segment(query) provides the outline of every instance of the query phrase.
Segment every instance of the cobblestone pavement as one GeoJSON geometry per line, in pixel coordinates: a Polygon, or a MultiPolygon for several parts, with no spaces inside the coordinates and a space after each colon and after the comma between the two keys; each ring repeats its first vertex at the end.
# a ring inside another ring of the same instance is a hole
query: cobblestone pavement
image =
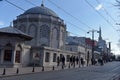
{"type": "Polygon", "coordinates": [[[0,78],[0,80],[119,80],[120,68],[120,62],[109,62],[111,63],[107,63],[103,66],[98,66],[100,65],[94,66],[86,67],[71,69],[60,70],[52,71],[47,71],[35,73],[23,75],[11,76],[5,76],[0,78]]]}

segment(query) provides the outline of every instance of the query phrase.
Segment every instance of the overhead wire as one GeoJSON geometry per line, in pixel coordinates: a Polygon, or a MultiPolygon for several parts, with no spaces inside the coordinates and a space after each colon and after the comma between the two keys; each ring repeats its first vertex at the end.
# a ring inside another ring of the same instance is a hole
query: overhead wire
{"type": "MultiPolygon", "coordinates": [[[[113,22],[115,22],[116,26],[117,24],[116,20],[110,15],[110,14],[104,6],[102,6],[102,7],[106,14],[110,17],[113,22]]],[[[95,1],[99,4],[101,4],[99,0],[97,0],[95,1]]],[[[118,30],[115,31],[120,31],[118,26],[117,25],[118,29],[118,30]]]]}
{"type": "MultiPolygon", "coordinates": [[[[116,23],[116,20],[112,17],[104,6],[102,7],[106,14],[110,17],[112,21],[116,23]]],[[[118,32],[120,30],[116,30],[116,28],[114,28],[114,26],[109,22],[108,21],[107,19],[107,24],[108,22],[115,30],[116,31],[118,32]]],[[[90,6],[93,8],[93,6],[86,0],[85,0],[89,5],[90,6]]],[[[95,1],[99,4],[101,4],[99,0],[97,0],[95,1]]],[[[96,9],[97,13],[100,13],[97,11],[96,9]]],[[[119,32],[118,35],[119,37],[119,32]]],[[[94,10],[95,10],[95,9],[94,8],[94,10]]],[[[103,18],[104,18],[104,17],[103,16],[103,18]]]]}
{"type": "MultiPolygon", "coordinates": [[[[5,0],[6,2],[14,6],[15,7],[16,7],[21,10],[24,11],[26,10],[22,8],[9,1],[7,0],[5,0]]],[[[33,6],[37,6],[31,2],[27,0],[24,0],[27,2],[33,5],[33,6]]],[[[70,33],[77,36],[79,36],[81,35],[68,31],[70,33]]],[[[72,22],[71,25],[73,25],[72,22]]],[[[74,26],[75,26],[75,25],[74,24],[74,26]]]]}
{"type": "Polygon", "coordinates": [[[100,12],[95,9],[93,5],[88,2],[88,0],[84,0],[96,13],[102,18],[111,26],[112,26],[115,31],[116,31],[116,28],[109,22],[110,21],[106,19],[100,12]]]}
{"type": "MultiPolygon", "coordinates": [[[[87,31],[81,28],[74,24],[70,22],[65,20],[65,22],[66,22],[75,27],[79,29],[84,32],[88,32],[87,31]]],[[[37,6],[31,2],[32,1],[25,0],[25,1],[34,6],[37,6]]],[[[77,34],[69,31],[70,33],[75,35],[79,36],[81,36],[77,34]]]]}
{"type": "Polygon", "coordinates": [[[87,31],[83,29],[72,23],[68,21],[66,21],[66,22],[75,27],[79,29],[81,29],[81,31],[86,32],[87,32],[87,31]]]}
{"type": "Polygon", "coordinates": [[[9,1],[7,0],[3,0],[10,4],[23,11],[24,11],[26,10],[22,8],[9,1]]]}
{"type": "MultiPolygon", "coordinates": [[[[26,10],[22,8],[9,1],[7,0],[5,0],[5,1],[14,6],[23,11],[24,11],[26,10]]],[[[70,15],[77,20],[78,20],[78,19],[67,12],[63,9],[63,11],[70,15]]],[[[26,0],[26,1],[35,6],[36,5],[30,2],[31,1],[26,0]]],[[[77,35],[79,34],[77,34],[70,32],[72,34],[77,35]]],[[[100,13],[98,11],[97,13],[100,15],[100,13]]],[[[70,23],[70,24],[76,26],[74,24],[70,23]]],[[[87,25],[83,23],[81,23],[87,26],[89,25],[87,25]]],[[[106,19],[105,20],[108,22],[106,19]]],[[[91,28],[90,26],[89,28],[91,28]]],[[[49,0],[49,1],[50,1],[51,0],[49,0]]],[[[86,1],[87,0],[85,0],[85,1],[86,1]]],[[[91,5],[91,7],[92,7],[92,6],[91,5]]],[[[102,16],[102,15],[101,14],[101,16],[102,16]]],[[[104,17],[103,16],[103,18],[104,18],[104,17]]],[[[84,30],[83,29],[83,31],[84,31],[84,30]]],[[[68,30],[68,32],[69,32],[69,31],[68,30]]]]}
{"type": "Polygon", "coordinates": [[[93,29],[85,23],[81,21],[81,20],[74,16],[70,13],[59,6],[52,1],[50,0],[46,0],[48,1],[59,9],[61,10],[65,13],[73,18],[82,24],[91,29],[93,29]]]}
{"type": "MultiPolygon", "coordinates": [[[[110,17],[112,21],[116,22],[116,21],[110,14],[104,6],[102,7],[106,14],[110,17]]],[[[95,1],[99,4],[101,4],[99,0],[97,0],[95,1]]]]}

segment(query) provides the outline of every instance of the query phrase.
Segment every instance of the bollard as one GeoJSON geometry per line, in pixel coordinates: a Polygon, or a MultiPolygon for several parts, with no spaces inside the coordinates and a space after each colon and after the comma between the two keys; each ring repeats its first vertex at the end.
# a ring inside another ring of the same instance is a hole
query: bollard
{"type": "Polygon", "coordinates": [[[17,75],[19,72],[19,68],[17,68],[16,73],[17,75]]]}
{"type": "Polygon", "coordinates": [[[4,67],[3,72],[2,76],[3,75],[7,74],[6,73],[6,69],[4,67]]]}
{"type": "Polygon", "coordinates": [[[53,69],[54,71],[54,67],[53,65],[53,69]]]}
{"type": "Polygon", "coordinates": [[[67,67],[70,68],[70,65],[67,67]]]}
{"type": "Polygon", "coordinates": [[[42,71],[44,71],[44,66],[42,66],[42,71]]]}
{"type": "Polygon", "coordinates": [[[35,67],[33,67],[32,72],[35,72],[35,67]]]}

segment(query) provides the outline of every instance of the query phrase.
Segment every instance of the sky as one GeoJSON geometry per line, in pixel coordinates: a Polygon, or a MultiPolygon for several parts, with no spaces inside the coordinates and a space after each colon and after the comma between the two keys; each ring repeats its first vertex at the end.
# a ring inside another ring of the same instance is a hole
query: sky
{"type": "MultiPolygon", "coordinates": [[[[92,35],[91,34],[87,34],[87,32],[93,29],[98,31],[100,26],[102,30],[102,38],[106,40],[107,42],[111,42],[112,52],[114,52],[116,54],[120,54],[120,49],[118,45],[118,41],[120,38],[120,34],[119,29],[120,31],[120,25],[116,25],[116,23],[120,24],[120,11],[117,7],[113,6],[117,4],[115,0],[43,0],[44,6],[47,7],[55,12],[60,18],[64,20],[64,24],[65,23],[67,27],[67,31],[69,31],[71,35],[78,36],[86,37],[90,37],[91,39],[92,35]]],[[[6,0],[2,0],[4,1],[0,1],[0,28],[9,26],[11,22],[19,16],[19,15],[24,13],[24,11],[8,3],[7,1],[11,1],[10,2],[16,5],[25,10],[27,10],[31,8],[36,6],[40,6],[42,2],[42,0],[6,0]]],[[[95,32],[95,38],[97,41],[98,37],[98,33],[96,32],[95,32]]]]}

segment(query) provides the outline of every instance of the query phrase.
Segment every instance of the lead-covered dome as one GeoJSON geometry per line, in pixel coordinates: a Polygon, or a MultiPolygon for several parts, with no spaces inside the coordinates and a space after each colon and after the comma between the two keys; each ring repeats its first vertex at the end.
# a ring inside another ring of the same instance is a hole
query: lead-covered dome
{"type": "Polygon", "coordinates": [[[43,5],[35,7],[29,9],[22,14],[26,14],[24,15],[29,14],[40,14],[50,16],[58,17],[58,16],[55,12],[48,8],[43,6],[43,5]]]}

